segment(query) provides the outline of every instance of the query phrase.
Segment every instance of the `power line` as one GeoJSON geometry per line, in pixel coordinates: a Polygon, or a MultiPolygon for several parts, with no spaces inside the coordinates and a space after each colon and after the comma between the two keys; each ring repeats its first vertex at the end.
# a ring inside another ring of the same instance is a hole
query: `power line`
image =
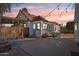
{"type": "MultiPolygon", "coordinates": [[[[72,8],[74,8],[74,4],[69,4],[65,9],[66,9],[66,13],[67,11],[67,9],[72,5],[72,8]]],[[[65,11],[61,12],[60,16],[63,12],[64,12],[65,11]]]]}
{"type": "Polygon", "coordinates": [[[57,8],[61,5],[61,2],[60,4],[56,6],[56,8],[55,8],[51,11],[44,17],[47,17],[49,15],[57,8]]]}
{"type": "MultiPolygon", "coordinates": [[[[56,6],[57,7],[53,9],[53,10],[48,13],[45,17],[49,16],[55,9],[58,8],[59,11],[59,7],[60,7],[62,3],[60,3],[60,4],[56,6]]],[[[73,4],[69,4],[65,9],[67,12],[67,9],[73,4]]],[[[74,7],[73,5],[72,9],[74,7]]]]}
{"type": "MultiPolygon", "coordinates": [[[[57,8],[59,9],[59,8],[61,4],[58,4],[60,5],[56,5],[58,6],[50,12],[49,13],[49,14],[45,16],[47,17],[49,15],[57,8]]],[[[74,8],[74,4],[70,4],[63,10],[66,10],[67,13],[67,9],[72,5],[72,8],[74,8]]],[[[64,11],[62,12],[61,13],[59,16],[61,16],[64,11]]],[[[55,19],[57,19],[59,17],[57,16],[55,19]]]]}
{"type": "MultiPolygon", "coordinates": [[[[61,17],[62,13],[66,10],[67,13],[67,9],[72,5],[71,9],[74,8],[74,4],[71,4],[67,5],[67,6],[63,12],[61,12],[61,14],[58,14],[60,15],[55,18],[56,19],[60,16],[61,17]]],[[[60,3],[59,6],[58,4],[56,8],[55,8],[46,15],[45,17],[49,16],[57,7],[59,11],[59,7],[62,5],[60,3]]]]}
{"type": "MultiPolygon", "coordinates": [[[[70,9],[74,8],[74,4],[70,4],[63,10],[66,10],[67,13],[67,9],[72,5],[72,8],[70,9]]],[[[65,11],[61,12],[60,17],[61,15],[61,14],[65,11]]]]}
{"type": "MultiPolygon", "coordinates": [[[[67,9],[71,6],[71,9],[74,8],[74,4],[70,4],[65,8],[67,13],[67,9]],[[72,6],[71,5],[72,5],[72,6]]],[[[59,16],[61,17],[62,13],[65,11],[61,12],[61,14],[59,16]]],[[[66,16],[66,14],[64,14],[66,16]]]]}

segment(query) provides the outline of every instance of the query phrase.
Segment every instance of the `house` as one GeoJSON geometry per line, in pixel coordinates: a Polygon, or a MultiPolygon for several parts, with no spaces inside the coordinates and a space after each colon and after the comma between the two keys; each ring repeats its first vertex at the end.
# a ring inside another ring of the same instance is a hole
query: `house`
{"type": "Polygon", "coordinates": [[[18,20],[26,20],[25,24],[24,22],[24,27],[28,28],[29,29],[28,32],[30,33],[28,33],[31,38],[33,36],[38,37],[42,37],[43,34],[51,33],[55,32],[59,32],[60,27],[59,24],[58,24],[54,22],[50,22],[46,20],[42,17],[41,16],[37,16],[30,14],[26,8],[24,8],[20,10],[16,18],[18,18],[18,20]]]}
{"type": "Polygon", "coordinates": [[[19,20],[25,21],[25,23],[23,23],[24,27],[29,29],[29,30],[25,32],[29,32],[28,35],[31,36],[33,35],[33,28],[32,24],[33,26],[32,21],[35,16],[35,15],[30,14],[26,8],[24,8],[20,10],[16,18],[19,20]]]}
{"type": "Polygon", "coordinates": [[[33,24],[34,35],[36,35],[36,37],[41,37],[45,34],[51,34],[55,32],[59,32],[59,25],[55,22],[50,22],[46,20],[42,17],[41,16],[38,16],[34,17],[34,18],[32,22],[33,24]]]}

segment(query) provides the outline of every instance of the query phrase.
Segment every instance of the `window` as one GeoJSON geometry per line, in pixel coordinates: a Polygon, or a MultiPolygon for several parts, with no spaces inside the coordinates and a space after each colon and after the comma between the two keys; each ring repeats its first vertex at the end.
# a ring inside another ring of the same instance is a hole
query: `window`
{"type": "Polygon", "coordinates": [[[34,23],[33,25],[33,29],[36,29],[36,25],[34,23]]]}
{"type": "Polygon", "coordinates": [[[21,14],[20,17],[21,19],[21,14]]]}
{"type": "Polygon", "coordinates": [[[75,22],[75,30],[77,30],[77,24],[75,22]]]}
{"type": "Polygon", "coordinates": [[[20,14],[19,18],[21,19],[22,16],[20,14]]]}
{"type": "Polygon", "coordinates": [[[37,23],[37,29],[40,29],[40,23],[37,23]]]}
{"type": "Polygon", "coordinates": [[[26,27],[26,24],[24,24],[24,27],[26,27]]]}
{"type": "Polygon", "coordinates": [[[19,18],[25,20],[25,16],[21,15],[20,14],[19,18]]]}
{"type": "Polygon", "coordinates": [[[14,25],[15,24],[2,24],[3,27],[10,27],[14,25]]]}
{"type": "Polygon", "coordinates": [[[47,29],[47,24],[43,24],[43,29],[47,29]]]}

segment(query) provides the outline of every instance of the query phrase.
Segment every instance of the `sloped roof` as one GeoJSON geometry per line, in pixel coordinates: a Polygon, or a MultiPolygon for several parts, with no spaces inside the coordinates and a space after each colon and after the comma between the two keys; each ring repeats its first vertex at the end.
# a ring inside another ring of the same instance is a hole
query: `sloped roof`
{"type": "Polygon", "coordinates": [[[34,17],[32,21],[34,22],[35,21],[43,21],[48,22],[48,21],[44,19],[44,18],[40,16],[35,16],[37,17],[34,17]]]}
{"type": "Polygon", "coordinates": [[[69,23],[75,23],[77,21],[68,21],[70,22],[66,22],[69,23]]]}
{"type": "Polygon", "coordinates": [[[59,25],[59,24],[55,22],[51,22],[47,20],[46,21],[43,17],[39,16],[37,16],[33,18],[32,22],[37,21],[44,21],[52,24],[56,24],[59,25]]]}
{"type": "Polygon", "coordinates": [[[27,17],[31,22],[35,16],[36,15],[28,14],[23,12],[27,17]]]}
{"type": "MultiPolygon", "coordinates": [[[[18,12],[20,12],[25,15],[26,19],[27,17],[29,21],[32,21],[35,16],[35,15],[30,14],[26,8],[23,8],[23,9],[18,12]]],[[[16,18],[19,16],[18,14],[16,18]]]]}
{"type": "Polygon", "coordinates": [[[2,16],[0,17],[1,19],[0,23],[3,24],[9,24],[14,23],[16,19],[14,18],[6,17],[2,16]]]}
{"type": "Polygon", "coordinates": [[[28,20],[26,21],[33,21],[31,22],[38,21],[43,21],[48,22],[50,23],[60,25],[58,23],[54,22],[50,22],[49,21],[44,19],[44,18],[40,16],[36,16],[32,14],[30,14],[26,8],[24,8],[19,11],[20,12],[25,15],[25,16],[28,20]]]}
{"type": "Polygon", "coordinates": [[[0,16],[1,20],[0,21],[1,24],[11,24],[21,22],[26,22],[28,20],[21,20],[17,18],[6,17],[4,16],[0,16]]]}

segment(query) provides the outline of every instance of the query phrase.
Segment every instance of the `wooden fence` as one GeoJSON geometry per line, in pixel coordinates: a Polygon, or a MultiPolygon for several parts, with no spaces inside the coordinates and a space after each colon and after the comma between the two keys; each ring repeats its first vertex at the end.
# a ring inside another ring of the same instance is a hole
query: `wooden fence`
{"type": "Polygon", "coordinates": [[[0,36],[8,37],[12,37],[15,38],[13,37],[19,38],[23,38],[24,34],[23,35],[24,31],[24,27],[2,27],[4,28],[0,28],[0,36]]]}

